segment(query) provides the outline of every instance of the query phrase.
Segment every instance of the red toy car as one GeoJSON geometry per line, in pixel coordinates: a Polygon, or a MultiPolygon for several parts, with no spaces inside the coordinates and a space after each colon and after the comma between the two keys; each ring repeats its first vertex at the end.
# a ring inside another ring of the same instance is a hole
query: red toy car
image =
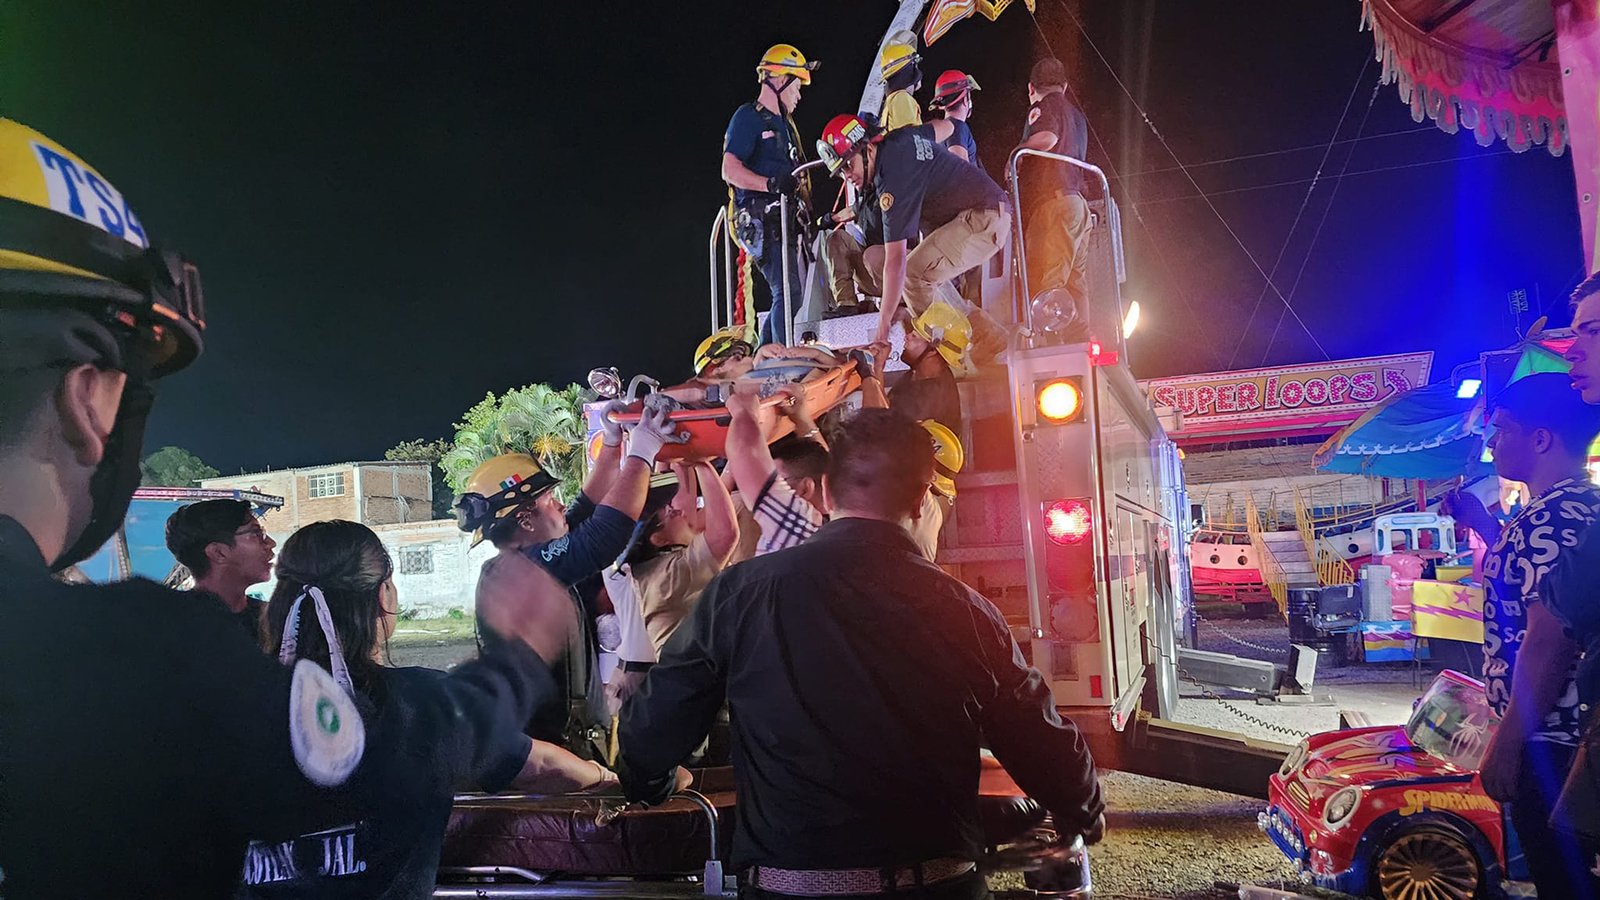
{"type": "Polygon", "coordinates": [[[1303,882],[1346,893],[1386,898],[1424,898],[1442,900],[1517,896],[1526,877],[1519,849],[1499,805],[1485,794],[1476,774],[1494,723],[1481,682],[1449,670],[1441,672],[1417,704],[1405,727],[1387,726],[1315,734],[1300,743],[1269,782],[1270,807],[1257,818],[1261,829],[1298,866],[1303,882]],[[1511,843],[1511,867],[1507,867],[1507,840],[1511,843]]]}

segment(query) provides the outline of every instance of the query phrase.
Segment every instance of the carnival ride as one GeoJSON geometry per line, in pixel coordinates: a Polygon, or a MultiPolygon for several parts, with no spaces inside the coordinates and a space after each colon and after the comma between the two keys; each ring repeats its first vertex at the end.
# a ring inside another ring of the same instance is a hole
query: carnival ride
{"type": "Polygon", "coordinates": [[[1300,742],[1270,781],[1270,804],[1258,818],[1259,827],[1295,866],[1304,882],[1328,890],[1387,898],[1497,898],[1507,896],[1508,883],[1527,876],[1502,808],[1485,794],[1476,774],[1494,722],[1480,682],[1446,669],[1436,677],[1404,727],[1375,727],[1320,733],[1300,742]]]}

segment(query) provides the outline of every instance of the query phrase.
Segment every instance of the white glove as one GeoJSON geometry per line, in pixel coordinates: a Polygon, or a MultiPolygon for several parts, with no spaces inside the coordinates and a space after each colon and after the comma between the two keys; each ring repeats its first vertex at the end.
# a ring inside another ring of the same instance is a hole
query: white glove
{"type": "Polygon", "coordinates": [[[602,441],[605,446],[612,447],[620,446],[623,436],[623,427],[621,422],[613,421],[611,417],[613,413],[620,413],[626,410],[628,404],[620,400],[612,400],[602,407],[600,413],[600,420],[602,428],[602,441]]]}
{"type": "Polygon", "coordinates": [[[680,432],[675,429],[671,421],[671,412],[664,408],[651,408],[647,406],[638,424],[629,431],[628,457],[637,457],[652,467],[663,446],[667,444],[685,444],[690,438],[688,431],[680,432]]]}

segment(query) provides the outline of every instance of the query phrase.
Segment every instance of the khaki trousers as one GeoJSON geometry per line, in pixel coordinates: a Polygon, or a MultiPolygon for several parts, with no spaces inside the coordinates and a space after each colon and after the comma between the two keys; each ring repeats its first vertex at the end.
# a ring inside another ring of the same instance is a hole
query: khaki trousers
{"type": "Polygon", "coordinates": [[[1085,321],[1087,244],[1086,237],[1091,220],[1088,204],[1079,193],[1061,193],[1042,202],[1033,210],[1025,226],[1029,290],[1035,298],[1043,291],[1052,288],[1064,288],[1073,298],[1081,321],[1085,321]]]}
{"type": "Polygon", "coordinates": [[[912,315],[921,315],[935,299],[936,286],[982,264],[999,251],[1008,238],[1011,225],[1010,217],[1004,209],[964,210],[949,222],[926,235],[921,243],[907,255],[906,279],[903,297],[912,315]]]}
{"type": "Polygon", "coordinates": [[[851,307],[858,303],[858,294],[881,298],[884,252],[881,244],[864,248],[846,228],[836,228],[825,236],[824,252],[827,263],[830,291],[837,307],[851,307]]]}

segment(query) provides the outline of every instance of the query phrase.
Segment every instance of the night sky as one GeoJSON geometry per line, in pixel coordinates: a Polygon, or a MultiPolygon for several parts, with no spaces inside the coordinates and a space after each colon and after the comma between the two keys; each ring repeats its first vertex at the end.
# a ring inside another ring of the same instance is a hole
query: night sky
{"type": "MultiPolygon", "coordinates": [[[[735,106],[755,96],[753,65],[768,44],[789,40],[824,65],[797,112],[808,144],[832,114],[853,110],[893,4],[887,1],[514,4],[97,4],[0,1],[0,112],[41,130],[85,158],[126,194],[153,236],[201,264],[211,313],[206,355],[194,368],[163,384],[146,445],[180,444],[225,472],[374,458],[403,438],[450,436],[450,423],[485,393],[539,380],[563,384],[604,363],[679,381],[707,327],[706,235],[724,192],[718,173],[721,134],[735,106]]],[[[1582,275],[1571,163],[1537,148],[1521,155],[1415,124],[1390,85],[1369,105],[1379,73],[1355,0],[1080,0],[1083,36],[1063,0],[1039,0],[1036,28],[1020,1],[997,22],[969,20],[925,53],[928,83],[946,67],[962,67],[982,83],[972,124],[992,175],[1020,135],[1028,66],[1048,42],[1068,63],[1091,125],[1090,159],[1113,173],[1127,240],[1128,298],[1142,301],[1145,317],[1129,351],[1139,377],[1427,349],[1438,351],[1434,375],[1514,337],[1505,294],[1520,287],[1563,322],[1563,296],[1582,275]],[[1267,292],[1239,241],[1291,300],[1316,340],[1267,292]],[[1095,47],[1160,131],[1171,153],[1144,123],[1095,47]]]]}

